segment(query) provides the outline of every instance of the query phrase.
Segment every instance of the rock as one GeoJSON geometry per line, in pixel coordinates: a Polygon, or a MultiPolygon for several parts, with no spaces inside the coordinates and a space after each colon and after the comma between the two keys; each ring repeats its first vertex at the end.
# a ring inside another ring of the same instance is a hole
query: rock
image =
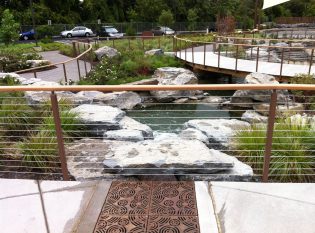
{"type": "Polygon", "coordinates": [[[135,142],[140,141],[144,141],[144,137],[142,132],[138,130],[133,130],[121,129],[123,130],[118,130],[108,131],[104,133],[104,139],[112,140],[125,141],[130,141],[135,142]]]}
{"type": "MultiPolygon", "coordinates": [[[[26,92],[25,93],[25,97],[27,101],[28,105],[35,107],[40,107],[40,105],[45,104],[50,102],[50,98],[51,92],[43,91],[34,92],[32,91],[28,91],[26,92]]],[[[71,92],[66,91],[56,92],[58,101],[63,100],[68,103],[73,105],[76,106],[84,104],[90,104],[93,102],[89,98],[78,96],[75,94],[71,92]]],[[[37,84],[36,82],[35,85],[37,84]]]]}
{"type": "Polygon", "coordinates": [[[2,79],[9,76],[9,77],[13,78],[17,81],[21,83],[25,81],[26,81],[26,79],[15,73],[0,73],[0,79],[2,79]]]}
{"type": "MultiPolygon", "coordinates": [[[[198,80],[194,73],[189,70],[183,68],[163,67],[165,68],[160,68],[156,70],[153,76],[155,79],[156,77],[158,81],[158,85],[181,85],[194,84],[198,84],[198,80]]],[[[183,90],[185,91],[152,91],[150,92],[158,102],[171,102],[177,99],[182,98],[194,96],[194,95],[199,92],[193,91],[187,91],[183,90]]]]}
{"type": "Polygon", "coordinates": [[[100,98],[98,98],[99,101],[105,104],[112,106],[117,107],[121,109],[128,109],[128,110],[132,109],[136,106],[140,104],[141,104],[142,100],[140,96],[137,93],[133,92],[129,92],[125,91],[123,92],[116,92],[105,94],[100,98]]]}
{"type": "Polygon", "coordinates": [[[179,139],[179,136],[177,134],[173,133],[164,133],[155,131],[153,134],[154,138],[154,141],[162,141],[166,140],[166,141],[170,139],[179,139]]]}
{"type": "Polygon", "coordinates": [[[199,181],[218,181],[239,182],[248,182],[252,181],[254,175],[253,170],[250,166],[241,162],[234,157],[232,157],[233,161],[234,161],[234,165],[232,169],[220,172],[215,173],[210,175],[200,175],[188,176],[184,175],[179,177],[179,180],[184,181],[190,180],[199,181]]]}
{"type": "MultiPolygon", "coordinates": [[[[247,57],[257,57],[257,53],[258,47],[253,47],[253,49],[249,49],[245,51],[247,57]]],[[[265,57],[269,55],[268,50],[267,52],[267,48],[260,47],[259,52],[259,57],[265,57]]]]}
{"type": "Polygon", "coordinates": [[[94,52],[97,57],[99,61],[101,61],[103,57],[112,58],[116,56],[118,56],[121,54],[116,49],[106,46],[103,47],[98,49],[94,52]]]}
{"type": "Polygon", "coordinates": [[[121,129],[120,122],[125,115],[125,112],[117,108],[114,108],[110,106],[92,105],[88,104],[84,104],[70,110],[70,112],[77,113],[79,121],[84,124],[90,129],[90,133],[97,136],[103,136],[104,132],[111,130],[116,130],[121,129]]]}
{"type": "Polygon", "coordinates": [[[161,49],[153,49],[148,51],[147,52],[146,50],[145,55],[152,56],[160,56],[164,54],[163,50],[161,49]]]}
{"type": "MultiPolygon", "coordinates": [[[[277,116],[284,117],[288,117],[304,111],[304,107],[303,104],[297,103],[293,103],[291,102],[287,104],[289,105],[278,105],[277,108],[276,112],[277,116]]],[[[270,105],[268,104],[257,104],[259,105],[254,105],[254,110],[259,113],[265,116],[269,116],[269,111],[270,105]]]]}
{"type": "Polygon", "coordinates": [[[129,117],[126,116],[119,122],[121,130],[122,129],[129,130],[134,130],[141,131],[145,140],[154,138],[153,137],[153,133],[152,129],[148,126],[137,121],[129,117]]]}
{"type": "Polygon", "coordinates": [[[241,120],[244,121],[248,122],[252,124],[261,123],[267,123],[268,121],[268,117],[264,116],[260,114],[255,111],[251,110],[246,111],[243,115],[242,114],[241,120]]]}
{"type": "Polygon", "coordinates": [[[236,131],[246,128],[247,128],[251,125],[247,122],[246,122],[234,119],[209,119],[205,120],[191,120],[184,124],[186,128],[191,128],[196,129],[200,131],[205,134],[208,138],[210,143],[212,142],[215,143],[219,143],[216,148],[220,148],[220,146],[222,146],[226,147],[229,142],[231,137],[235,135],[236,131]]]}
{"type": "Polygon", "coordinates": [[[203,98],[202,102],[200,103],[208,103],[219,104],[225,102],[226,100],[225,98],[217,96],[208,96],[210,97],[203,98]]]}
{"type": "Polygon", "coordinates": [[[195,140],[170,139],[169,141],[145,141],[137,142],[83,139],[72,143],[66,146],[66,151],[67,163],[70,174],[77,180],[96,178],[104,178],[113,177],[108,173],[115,174],[119,178],[118,174],[132,175],[139,174],[204,174],[209,174],[209,176],[214,177],[218,180],[226,180],[239,177],[244,181],[246,176],[251,176],[253,173],[250,167],[240,162],[235,158],[218,151],[207,148],[202,142],[195,140]],[[198,156],[191,156],[197,153],[198,151],[198,156]]]}
{"type": "Polygon", "coordinates": [[[27,60],[26,63],[28,64],[33,68],[47,65],[51,64],[50,61],[46,60],[27,60]]]}
{"type": "Polygon", "coordinates": [[[132,82],[125,85],[157,85],[158,83],[158,82],[157,78],[149,78],[151,79],[146,79],[134,82],[132,82]]]}
{"type": "Polygon", "coordinates": [[[181,99],[177,99],[172,102],[176,104],[181,104],[189,102],[189,98],[179,98],[181,99]]]}
{"type": "Polygon", "coordinates": [[[244,91],[238,90],[240,91],[236,91],[232,97],[229,103],[224,103],[228,106],[232,108],[240,107],[241,108],[249,108],[249,109],[253,108],[254,102],[252,98],[251,97],[247,97],[248,95],[248,91],[244,91]]]}
{"type": "Polygon", "coordinates": [[[209,140],[207,136],[205,134],[198,130],[196,129],[190,128],[182,131],[179,135],[180,138],[186,140],[198,140],[206,144],[207,145],[209,145],[209,140]]]}
{"type": "MultiPolygon", "coordinates": [[[[109,180],[118,179],[125,179],[127,178],[117,175],[105,173],[103,163],[105,157],[103,156],[106,154],[110,155],[112,146],[118,145],[122,143],[121,141],[107,141],[92,139],[83,139],[70,144],[65,147],[66,151],[67,165],[69,172],[76,180],[97,179],[111,179],[109,180]]],[[[122,142],[126,144],[130,142],[122,142]]]]}
{"type": "Polygon", "coordinates": [[[100,102],[100,99],[104,97],[106,95],[102,92],[96,91],[81,91],[76,94],[77,97],[82,98],[82,97],[85,98],[89,99],[91,102],[96,103],[100,102]]]}
{"type": "Polygon", "coordinates": [[[113,147],[111,147],[112,150],[109,156],[105,154],[104,166],[105,166],[107,172],[127,174],[169,174],[214,173],[220,171],[231,169],[234,165],[233,160],[230,156],[218,151],[208,149],[201,141],[193,140],[170,139],[166,141],[153,141],[151,140],[113,147]],[[191,156],[197,153],[198,151],[198,156],[191,156]]]}
{"type": "MultiPolygon", "coordinates": [[[[234,93],[234,94],[231,99],[231,103],[238,103],[242,104],[242,102],[248,104],[246,103],[250,100],[247,98],[250,98],[255,101],[264,102],[270,103],[271,95],[272,91],[270,90],[239,90],[234,93]],[[243,100],[241,99],[244,98],[243,100]]],[[[275,77],[266,74],[256,73],[252,73],[247,76],[246,77],[244,81],[245,84],[269,84],[278,85],[279,83],[280,82],[276,81],[275,77]]],[[[278,102],[282,102],[282,103],[286,102],[288,98],[287,93],[288,95],[287,91],[283,91],[281,90],[277,92],[278,96],[278,102]]]]}

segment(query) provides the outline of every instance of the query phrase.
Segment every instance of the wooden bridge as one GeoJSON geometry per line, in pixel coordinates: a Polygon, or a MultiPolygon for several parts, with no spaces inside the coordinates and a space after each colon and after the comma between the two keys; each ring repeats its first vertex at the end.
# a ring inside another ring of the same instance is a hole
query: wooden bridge
{"type": "Polygon", "coordinates": [[[253,43],[254,39],[250,38],[239,38],[233,37],[225,38],[226,42],[222,42],[222,38],[215,42],[207,42],[193,41],[181,38],[175,37],[175,53],[176,57],[182,60],[195,69],[232,75],[236,77],[244,77],[250,73],[255,72],[265,73],[274,76],[280,81],[287,81],[298,74],[315,74],[315,69],[313,65],[314,47],[291,46],[299,43],[290,41],[290,45],[286,46],[285,45],[279,46],[271,45],[271,40],[267,40],[270,44],[257,45],[253,43]],[[304,56],[300,59],[298,59],[293,55],[299,52],[304,56]],[[246,43],[238,43],[243,41],[246,40],[246,43]],[[279,57],[275,57],[276,51],[278,56],[279,57]]]}

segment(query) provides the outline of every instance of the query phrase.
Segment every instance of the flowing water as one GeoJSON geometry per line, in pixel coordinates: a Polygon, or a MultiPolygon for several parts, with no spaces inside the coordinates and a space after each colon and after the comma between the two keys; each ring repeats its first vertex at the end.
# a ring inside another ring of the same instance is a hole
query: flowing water
{"type": "MultiPolygon", "coordinates": [[[[136,109],[127,112],[128,116],[142,123],[149,125],[154,131],[167,132],[178,132],[183,129],[185,123],[190,120],[197,119],[207,119],[222,118],[229,119],[233,117],[229,111],[223,109],[219,109],[218,105],[201,103],[186,103],[182,104],[168,103],[163,104],[153,105],[149,107],[136,109]]],[[[199,82],[201,84],[217,84],[240,83],[243,79],[235,78],[231,78],[227,76],[217,75],[208,73],[206,74],[198,74],[199,82]]],[[[222,96],[229,97],[233,95],[234,91],[209,91],[210,96],[222,96]]]]}

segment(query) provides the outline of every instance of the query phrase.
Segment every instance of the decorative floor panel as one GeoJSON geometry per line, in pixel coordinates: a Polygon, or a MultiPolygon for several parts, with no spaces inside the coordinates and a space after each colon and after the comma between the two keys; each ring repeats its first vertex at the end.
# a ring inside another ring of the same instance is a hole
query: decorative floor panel
{"type": "Polygon", "coordinates": [[[112,184],[95,227],[94,233],[171,233],[199,233],[199,224],[195,193],[194,182],[156,182],[152,181],[140,182],[131,182],[115,181],[112,184]]]}

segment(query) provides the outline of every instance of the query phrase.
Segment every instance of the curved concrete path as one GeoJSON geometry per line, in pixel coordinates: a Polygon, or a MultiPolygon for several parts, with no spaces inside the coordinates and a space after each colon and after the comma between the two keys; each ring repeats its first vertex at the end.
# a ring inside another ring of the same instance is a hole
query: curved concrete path
{"type": "MultiPolygon", "coordinates": [[[[224,56],[224,54],[221,54],[220,59],[220,66],[218,66],[218,54],[212,51],[214,46],[210,45],[206,47],[206,56],[204,53],[204,46],[194,48],[194,53],[192,53],[192,49],[190,48],[186,50],[179,51],[176,53],[176,57],[191,64],[199,65],[203,67],[203,69],[207,70],[207,66],[209,71],[214,70],[218,70],[215,72],[225,73],[225,71],[230,71],[229,73],[235,72],[236,64],[236,59],[224,56]],[[206,59],[204,64],[204,58],[206,59]]],[[[309,65],[287,64],[283,64],[282,77],[293,77],[297,74],[309,72],[309,65]]],[[[258,68],[258,72],[267,74],[280,77],[281,64],[269,62],[259,61],[258,68]]],[[[256,61],[240,59],[238,59],[237,70],[238,72],[249,73],[256,72],[256,61]]],[[[313,66],[311,70],[311,74],[315,74],[315,67],[313,66]]]]}
{"type": "MultiPolygon", "coordinates": [[[[42,71],[37,72],[37,78],[41,79],[45,81],[64,82],[64,74],[63,65],[59,65],[55,68],[50,70],[42,71]]],[[[59,53],[59,51],[49,51],[47,52],[42,52],[38,53],[44,58],[42,59],[47,60],[53,63],[57,63],[66,61],[72,58],[59,53]]],[[[78,68],[76,60],[75,60],[65,64],[66,68],[68,82],[71,78],[72,81],[78,81],[79,79],[79,75],[78,68]]],[[[85,66],[84,61],[79,60],[79,63],[81,75],[81,77],[85,76],[86,72],[85,71],[85,66]]],[[[33,78],[34,78],[34,74],[33,72],[31,73],[27,73],[21,74],[21,76],[28,79],[33,78]]],[[[86,62],[87,71],[88,73],[91,69],[91,64],[88,62],[86,62]]]]}

